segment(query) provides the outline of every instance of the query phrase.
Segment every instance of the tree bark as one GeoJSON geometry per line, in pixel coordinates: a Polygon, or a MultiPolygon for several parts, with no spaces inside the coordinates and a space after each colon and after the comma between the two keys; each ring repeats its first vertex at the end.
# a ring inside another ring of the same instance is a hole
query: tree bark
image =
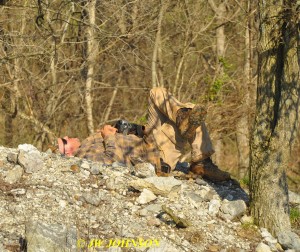
{"type": "Polygon", "coordinates": [[[241,117],[237,123],[236,138],[238,154],[238,177],[243,178],[247,176],[249,165],[249,130],[248,125],[249,127],[248,117],[246,113],[243,117],[241,117]]]}
{"type": "Polygon", "coordinates": [[[238,174],[241,179],[246,176],[248,172],[249,164],[249,121],[250,93],[249,89],[251,84],[252,79],[251,58],[251,50],[252,52],[251,43],[251,18],[252,20],[251,11],[251,0],[247,0],[247,13],[248,15],[246,23],[245,36],[245,62],[244,66],[245,82],[242,82],[240,89],[242,92],[243,103],[241,108],[244,112],[242,116],[237,123],[236,133],[236,137],[238,153],[238,174]]]}
{"type": "Polygon", "coordinates": [[[300,94],[299,67],[300,58],[299,23],[299,17],[296,10],[296,0],[267,1],[259,0],[259,7],[260,36],[258,48],[259,57],[258,72],[257,100],[255,122],[250,144],[251,149],[250,158],[250,187],[251,213],[259,226],[268,228],[270,232],[274,235],[290,229],[289,210],[288,189],[285,170],[288,164],[291,146],[297,134],[299,128],[300,94]]]}
{"type": "Polygon", "coordinates": [[[92,87],[93,86],[94,76],[95,54],[97,54],[97,43],[95,39],[95,18],[96,4],[96,0],[88,0],[87,3],[87,11],[89,19],[89,25],[87,28],[87,71],[86,86],[85,95],[86,107],[87,123],[89,134],[94,134],[93,111],[92,87]]]}
{"type": "MultiPolygon", "coordinates": [[[[225,44],[226,38],[225,33],[224,20],[226,12],[226,4],[225,2],[221,2],[218,7],[215,3],[214,0],[208,0],[208,2],[215,13],[217,17],[217,24],[218,26],[216,30],[216,51],[217,57],[215,78],[222,77],[224,73],[223,61],[225,54],[225,44]]],[[[215,152],[215,162],[218,166],[222,163],[223,155],[223,147],[222,134],[220,131],[216,137],[215,146],[214,144],[215,152]]],[[[218,115],[216,120],[221,121],[222,120],[222,116],[218,115]]]]}
{"type": "Polygon", "coordinates": [[[152,58],[152,87],[160,86],[164,86],[161,68],[161,61],[158,61],[158,59],[162,60],[161,43],[161,34],[162,22],[163,18],[167,5],[166,1],[161,1],[159,14],[158,19],[157,29],[155,41],[152,58]]]}
{"type": "MultiPolygon", "coordinates": [[[[2,106],[5,111],[5,118],[4,116],[5,121],[4,125],[5,133],[5,145],[11,147],[13,146],[13,134],[14,126],[13,122],[17,114],[19,105],[19,101],[21,96],[19,89],[19,82],[22,78],[21,67],[22,63],[21,63],[19,58],[12,59],[12,64],[5,64],[6,69],[9,77],[11,81],[11,85],[4,89],[4,97],[6,98],[2,106]]],[[[0,45],[1,47],[1,51],[0,55],[3,57],[7,57],[7,53],[13,53],[17,54],[18,48],[20,45],[16,42],[14,38],[9,35],[14,29],[11,23],[7,21],[7,29],[8,33],[6,36],[8,37],[7,41],[2,40],[0,45]],[[12,43],[16,49],[13,51],[12,47],[8,47],[9,43],[12,43]]],[[[21,19],[20,35],[24,35],[25,21],[25,16],[26,14],[24,10],[20,15],[21,19]]],[[[7,19],[10,20],[11,16],[10,12],[7,12],[7,19]]]]}

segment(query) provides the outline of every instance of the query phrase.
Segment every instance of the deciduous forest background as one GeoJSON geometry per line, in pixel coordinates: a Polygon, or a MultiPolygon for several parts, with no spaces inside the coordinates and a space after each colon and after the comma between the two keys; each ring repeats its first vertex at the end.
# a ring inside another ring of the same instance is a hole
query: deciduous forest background
{"type": "MultiPolygon", "coordinates": [[[[108,0],[102,1],[87,0],[0,0],[0,111],[0,145],[15,147],[21,143],[31,143],[44,150],[59,136],[74,136],[84,138],[105,123],[110,123],[120,118],[125,118],[132,122],[145,123],[148,93],[152,87],[159,86],[165,87],[182,101],[189,101],[206,105],[208,109],[207,123],[216,151],[214,161],[222,168],[241,178],[247,174],[249,146],[249,140],[255,108],[257,74],[257,12],[255,2],[248,0],[131,0],[108,0]]],[[[300,191],[299,153],[300,149],[298,140],[295,148],[291,150],[293,158],[288,168],[289,187],[300,191]]]]}

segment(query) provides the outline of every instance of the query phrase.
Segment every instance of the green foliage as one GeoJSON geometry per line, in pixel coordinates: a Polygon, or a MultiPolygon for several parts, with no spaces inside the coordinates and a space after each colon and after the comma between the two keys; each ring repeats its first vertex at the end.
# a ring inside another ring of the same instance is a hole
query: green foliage
{"type": "Polygon", "coordinates": [[[224,83],[222,79],[217,78],[211,85],[209,91],[209,99],[210,101],[214,101],[218,100],[219,97],[218,96],[221,90],[224,83]]]}
{"type": "Polygon", "coordinates": [[[296,224],[300,226],[300,210],[298,208],[292,207],[291,206],[290,213],[290,220],[292,224],[296,224]]]}
{"type": "Polygon", "coordinates": [[[147,116],[145,115],[141,117],[138,119],[138,124],[139,124],[143,125],[147,123],[147,116]]]}
{"type": "Polygon", "coordinates": [[[222,104],[222,93],[226,91],[226,84],[231,81],[230,74],[230,72],[233,67],[233,65],[228,62],[224,57],[220,57],[218,62],[222,65],[223,69],[223,73],[218,76],[213,80],[212,81],[211,77],[207,78],[206,81],[208,83],[209,87],[207,98],[209,101],[213,101],[217,103],[222,104]]]}
{"type": "Polygon", "coordinates": [[[228,62],[224,57],[219,57],[219,64],[220,62],[223,66],[225,72],[228,73],[228,71],[230,71],[233,67],[233,65],[228,62]]]}
{"type": "Polygon", "coordinates": [[[230,80],[229,76],[225,73],[224,74],[215,79],[214,82],[211,83],[208,94],[208,100],[211,101],[213,101],[222,104],[221,94],[224,89],[224,85],[230,80]]]}
{"type": "Polygon", "coordinates": [[[248,176],[244,176],[246,177],[243,177],[240,181],[241,186],[244,186],[249,187],[250,182],[250,178],[248,176]]]}
{"type": "Polygon", "coordinates": [[[245,230],[250,229],[255,229],[255,228],[254,224],[250,222],[245,222],[247,223],[242,223],[241,225],[242,229],[247,229],[245,230]]]}

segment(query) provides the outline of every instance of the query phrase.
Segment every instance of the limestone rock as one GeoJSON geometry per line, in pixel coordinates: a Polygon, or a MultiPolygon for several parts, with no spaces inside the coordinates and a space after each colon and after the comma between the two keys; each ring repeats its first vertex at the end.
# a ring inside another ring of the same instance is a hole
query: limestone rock
{"type": "Polygon", "coordinates": [[[169,196],[176,194],[180,191],[180,187],[182,183],[181,181],[177,180],[173,177],[149,177],[151,178],[139,179],[131,181],[130,181],[129,185],[138,190],[141,190],[145,188],[151,191],[156,195],[169,196]]]}
{"type": "Polygon", "coordinates": [[[7,159],[8,161],[13,163],[17,163],[18,157],[18,153],[14,152],[10,152],[9,154],[8,152],[7,159]]]}
{"type": "MultiPolygon", "coordinates": [[[[1,228],[0,233],[0,252],[3,248],[12,251],[20,251],[20,237],[30,238],[28,251],[76,251],[77,239],[84,239],[86,245],[81,251],[122,251],[127,249],[121,247],[99,248],[87,245],[93,245],[92,239],[104,239],[107,245],[111,239],[116,239],[122,237],[136,240],[140,237],[145,240],[150,239],[159,239],[160,247],[130,247],[127,251],[205,251],[213,245],[220,251],[225,251],[233,249],[237,251],[252,251],[253,245],[262,242],[269,245],[272,251],[277,251],[266,242],[276,240],[272,237],[258,238],[253,239],[248,236],[243,236],[237,232],[240,228],[240,222],[225,221],[209,213],[209,206],[215,199],[218,211],[224,197],[232,195],[231,199],[242,199],[247,198],[247,192],[231,183],[227,182],[216,184],[208,182],[203,183],[198,179],[199,185],[193,180],[178,180],[171,177],[148,177],[144,179],[138,178],[134,175],[132,167],[120,166],[114,163],[114,166],[73,157],[66,157],[56,154],[40,153],[43,164],[42,169],[37,169],[31,174],[23,174],[21,179],[15,184],[10,184],[4,181],[9,171],[15,169],[18,165],[13,161],[8,161],[8,153],[19,153],[17,149],[0,147],[0,211],[1,228]],[[137,200],[144,188],[155,194],[156,200],[141,206],[137,200]],[[69,170],[73,164],[80,168],[78,173],[69,170]],[[32,220],[34,224],[25,224],[27,220],[32,220]],[[183,230],[178,228],[189,226],[183,230]],[[129,184],[135,184],[136,189],[129,184]],[[60,224],[45,224],[54,222],[60,224]]],[[[28,152],[38,152],[32,145],[21,146],[20,151],[28,152]]]]}
{"type": "Polygon", "coordinates": [[[80,169],[78,173],[80,177],[80,178],[87,179],[88,179],[90,175],[90,171],[86,169],[80,169]]]}
{"type": "Polygon", "coordinates": [[[71,249],[76,249],[76,245],[77,235],[75,227],[68,228],[65,226],[57,224],[49,224],[38,222],[30,222],[26,224],[26,229],[27,251],[30,252],[56,251],[60,252],[67,251],[71,249]]]}
{"type": "Polygon", "coordinates": [[[197,179],[196,177],[195,183],[197,183],[199,185],[206,186],[208,183],[200,177],[198,177],[197,179]]]}
{"type": "Polygon", "coordinates": [[[156,176],[155,169],[153,165],[149,163],[139,163],[134,166],[134,171],[136,176],[140,178],[144,178],[156,176]]]}
{"type": "Polygon", "coordinates": [[[242,200],[230,201],[224,200],[223,203],[220,208],[220,216],[225,219],[229,220],[233,220],[241,216],[246,212],[247,208],[247,207],[244,201],[242,200]]]}
{"type": "Polygon", "coordinates": [[[30,144],[21,144],[17,146],[19,147],[18,148],[19,152],[21,150],[26,152],[37,151],[38,151],[36,147],[30,144]]]}
{"type": "Polygon", "coordinates": [[[143,190],[140,196],[138,197],[137,202],[140,204],[146,204],[156,199],[157,198],[153,193],[153,192],[147,189],[143,189],[143,190]]]}
{"type": "Polygon", "coordinates": [[[123,178],[119,176],[116,177],[112,176],[113,177],[108,178],[105,182],[107,189],[112,190],[122,190],[126,189],[126,184],[124,182],[123,178]]]}
{"type": "Polygon", "coordinates": [[[161,222],[159,221],[160,220],[154,217],[150,216],[147,218],[147,224],[150,226],[154,226],[159,227],[161,224],[161,222]]]}
{"type": "Polygon", "coordinates": [[[13,184],[19,181],[21,178],[23,174],[23,168],[21,166],[17,165],[13,168],[14,169],[9,170],[6,174],[4,181],[8,183],[13,184]]]}
{"type": "Polygon", "coordinates": [[[100,165],[98,164],[92,164],[91,168],[91,172],[93,175],[97,175],[100,174],[100,165]]]}
{"type": "Polygon", "coordinates": [[[146,205],[145,209],[150,212],[153,213],[158,214],[162,209],[162,205],[160,204],[151,204],[147,206],[146,205]]]}
{"type": "Polygon", "coordinates": [[[80,168],[88,170],[90,169],[90,162],[86,161],[88,160],[83,160],[81,163],[80,168]]]}
{"type": "Polygon", "coordinates": [[[299,204],[300,206],[300,195],[291,191],[289,191],[289,202],[293,204],[299,204]]]}
{"type": "Polygon", "coordinates": [[[241,218],[240,222],[241,220],[241,223],[246,224],[253,224],[254,222],[253,218],[254,217],[245,215],[241,218]]]}
{"type": "Polygon", "coordinates": [[[300,251],[300,239],[298,235],[291,231],[286,231],[278,234],[278,242],[282,245],[283,249],[293,249],[296,251],[300,251]]]}
{"type": "Polygon", "coordinates": [[[15,188],[17,189],[13,189],[9,192],[12,194],[16,196],[23,195],[26,193],[26,189],[22,188],[15,188]]]}
{"type": "Polygon", "coordinates": [[[271,247],[276,247],[277,241],[278,240],[273,237],[265,237],[265,240],[270,247],[273,248],[271,247]]]}
{"type": "Polygon", "coordinates": [[[24,167],[26,173],[33,173],[41,169],[44,165],[41,154],[34,146],[28,144],[18,145],[19,152],[18,159],[18,163],[23,167],[24,167]]]}
{"type": "Polygon", "coordinates": [[[109,190],[115,190],[116,188],[115,178],[108,178],[105,182],[106,188],[109,190]]]}
{"type": "Polygon", "coordinates": [[[141,209],[139,212],[140,217],[141,216],[145,216],[149,215],[149,211],[148,210],[144,208],[145,209],[141,209]]]}
{"type": "Polygon", "coordinates": [[[199,192],[198,192],[201,197],[204,201],[208,201],[208,202],[212,200],[213,199],[214,199],[218,198],[217,193],[213,190],[212,190],[207,186],[202,186],[199,192]]]}
{"type": "Polygon", "coordinates": [[[125,167],[127,166],[123,163],[119,162],[115,161],[117,162],[113,162],[111,166],[113,167],[111,168],[116,168],[125,167]]]}
{"type": "Polygon", "coordinates": [[[263,238],[272,237],[273,237],[271,233],[265,228],[260,228],[261,234],[263,238]]]}
{"type": "Polygon", "coordinates": [[[219,209],[221,205],[220,201],[216,199],[214,199],[210,201],[209,204],[208,212],[211,216],[215,216],[219,211],[219,209]]]}
{"type": "Polygon", "coordinates": [[[260,228],[261,234],[264,239],[264,240],[271,249],[276,249],[277,242],[277,238],[276,240],[269,231],[265,228],[261,228],[261,230],[260,228]]]}
{"type": "Polygon", "coordinates": [[[272,251],[269,246],[261,242],[262,243],[259,243],[255,250],[255,252],[272,252],[272,251]]]}
{"type": "Polygon", "coordinates": [[[193,192],[189,193],[188,192],[187,196],[192,206],[196,207],[194,208],[199,208],[200,206],[200,204],[203,200],[201,196],[193,192]]]}
{"type": "Polygon", "coordinates": [[[91,193],[85,193],[84,192],[83,197],[86,202],[95,206],[98,206],[99,205],[101,200],[98,195],[91,193]]]}

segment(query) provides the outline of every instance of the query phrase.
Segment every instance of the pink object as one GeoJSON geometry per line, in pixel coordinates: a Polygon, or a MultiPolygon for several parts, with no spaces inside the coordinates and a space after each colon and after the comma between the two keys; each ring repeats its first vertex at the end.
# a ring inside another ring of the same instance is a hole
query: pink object
{"type": "Polygon", "coordinates": [[[65,136],[65,137],[57,139],[59,150],[60,153],[65,155],[68,156],[74,156],[74,154],[78,149],[80,146],[80,142],[78,138],[70,138],[67,136],[65,136]]]}

